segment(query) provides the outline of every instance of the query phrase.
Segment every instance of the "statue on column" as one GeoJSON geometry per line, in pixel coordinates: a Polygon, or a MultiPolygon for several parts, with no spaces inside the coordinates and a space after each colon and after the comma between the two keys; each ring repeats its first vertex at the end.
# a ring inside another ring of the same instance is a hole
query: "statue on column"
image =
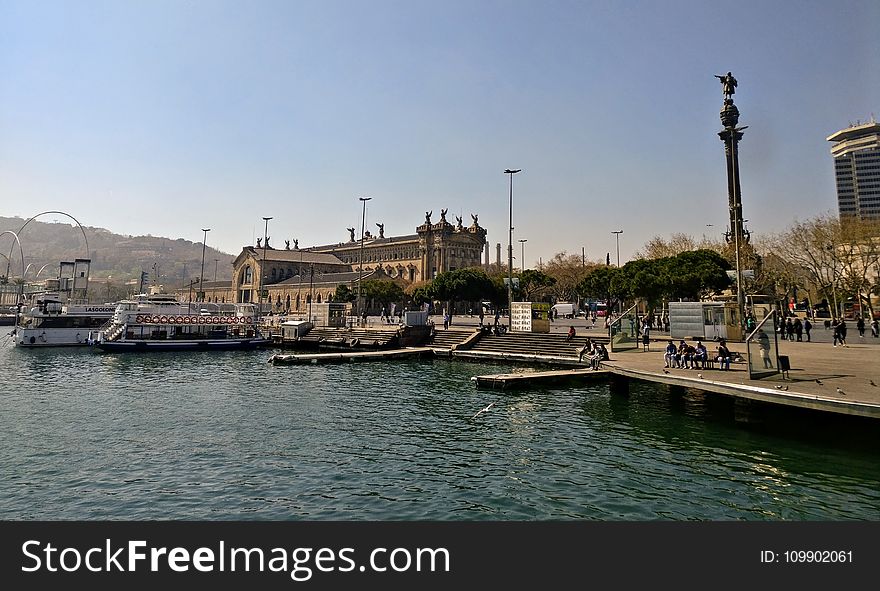
{"type": "Polygon", "coordinates": [[[735,88],[737,85],[737,80],[733,77],[731,72],[729,72],[725,75],[715,75],[722,83],[723,94],[726,100],[732,100],[732,96],[735,92],[735,88]]]}

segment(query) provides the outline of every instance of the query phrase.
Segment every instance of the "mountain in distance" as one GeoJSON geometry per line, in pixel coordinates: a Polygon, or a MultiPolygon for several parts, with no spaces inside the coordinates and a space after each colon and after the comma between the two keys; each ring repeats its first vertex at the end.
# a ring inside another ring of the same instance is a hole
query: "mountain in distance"
{"type": "MultiPolygon", "coordinates": [[[[157,280],[169,290],[185,286],[198,278],[201,269],[202,243],[162,237],[120,235],[103,228],[84,226],[91,260],[90,278],[121,285],[128,281],[140,281],[141,272],[148,273],[150,282],[157,280]]],[[[19,217],[0,217],[0,232],[10,230],[19,235],[23,252],[27,281],[58,276],[60,261],[72,261],[77,258],[87,258],[86,246],[79,226],[59,221],[50,223],[34,220],[19,234],[19,230],[26,221],[19,217]]],[[[230,281],[234,256],[206,246],[204,258],[205,281],[213,281],[215,276],[218,281],[230,281]]],[[[7,257],[10,277],[20,277],[22,273],[18,245],[11,234],[1,234],[0,239],[0,275],[6,275],[7,257]]]]}

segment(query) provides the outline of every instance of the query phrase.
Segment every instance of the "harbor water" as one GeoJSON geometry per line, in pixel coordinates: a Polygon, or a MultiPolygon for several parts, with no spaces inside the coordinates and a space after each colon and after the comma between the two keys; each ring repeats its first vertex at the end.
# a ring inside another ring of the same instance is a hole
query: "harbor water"
{"type": "Polygon", "coordinates": [[[399,361],[334,365],[276,366],[265,363],[271,352],[103,354],[91,349],[20,350],[0,345],[0,518],[7,520],[135,519],[432,520],[880,520],[880,432],[876,423],[740,403],[727,398],[633,381],[628,392],[612,392],[608,383],[508,393],[474,389],[470,376],[508,370],[505,366],[438,360],[399,361]]]}

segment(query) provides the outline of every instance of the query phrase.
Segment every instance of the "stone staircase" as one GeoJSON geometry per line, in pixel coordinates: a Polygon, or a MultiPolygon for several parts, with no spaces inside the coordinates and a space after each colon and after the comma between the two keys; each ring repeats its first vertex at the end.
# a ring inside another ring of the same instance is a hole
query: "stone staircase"
{"type": "Polygon", "coordinates": [[[559,334],[524,333],[513,332],[500,335],[484,335],[469,351],[476,353],[496,353],[504,355],[537,356],[577,360],[578,353],[588,337],[593,341],[602,343],[608,348],[609,341],[608,336],[600,333],[598,335],[584,334],[577,335],[571,342],[567,342],[567,335],[559,334]]]}
{"type": "Polygon", "coordinates": [[[441,352],[447,353],[451,350],[453,346],[459,345],[474,334],[477,329],[473,328],[469,330],[465,330],[453,329],[445,330],[441,329],[436,331],[433,340],[425,345],[441,352]]]}
{"type": "Polygon", "coordinates": [[[306,348],[333,349],[368,349],[372,350],[394,348],[398,346],[398,337],[397,326],[386,328],[314,328],[297,342],[299,347],[306,348]]]}

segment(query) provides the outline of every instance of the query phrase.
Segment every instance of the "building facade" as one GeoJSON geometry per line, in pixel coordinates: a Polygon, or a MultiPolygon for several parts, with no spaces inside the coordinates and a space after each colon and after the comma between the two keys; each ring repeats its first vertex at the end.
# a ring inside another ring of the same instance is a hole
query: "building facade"
{"type": "Polygon", "coordinates": [[[855,125],[832,134],[827,140],[834,143],[830,151],[834,158],[835,176],[839,208],[839,215],[843,217],[852,216],[864,219],[880,219],[880,125],[872,120],[870,123],[855,125]]]}
{"type": "Polygon", "coordinates": [[[446,210],[442,210],[439,222],[431,223],[432,212],[426,212],[425,222],[417,227],[415,234],[389,237],[384,236],[384,224],[378,224],[378,236],[365,231],[363,241],[355,238],[355,230],[348,227],[349,241],[299,249],[295,240],[293,248],[276,249],[265,245],[245,247],[233,263],[232,296],[235,302],[271,302],[273,311],[304,311],[309,304],[326,302],[333,298],[338,285],[344,285],[356,293],[359,280],[390,279],[404,285],[432,279],[441,272],[482,265],[482,257],[486,243],[486,230],[479,226],[477,215],[472,215],[472,224],[466,228],[458,216],[454,225],[446,220],[446,210]],[[262,284],[262,299],[259,291],[262,284]]]}

